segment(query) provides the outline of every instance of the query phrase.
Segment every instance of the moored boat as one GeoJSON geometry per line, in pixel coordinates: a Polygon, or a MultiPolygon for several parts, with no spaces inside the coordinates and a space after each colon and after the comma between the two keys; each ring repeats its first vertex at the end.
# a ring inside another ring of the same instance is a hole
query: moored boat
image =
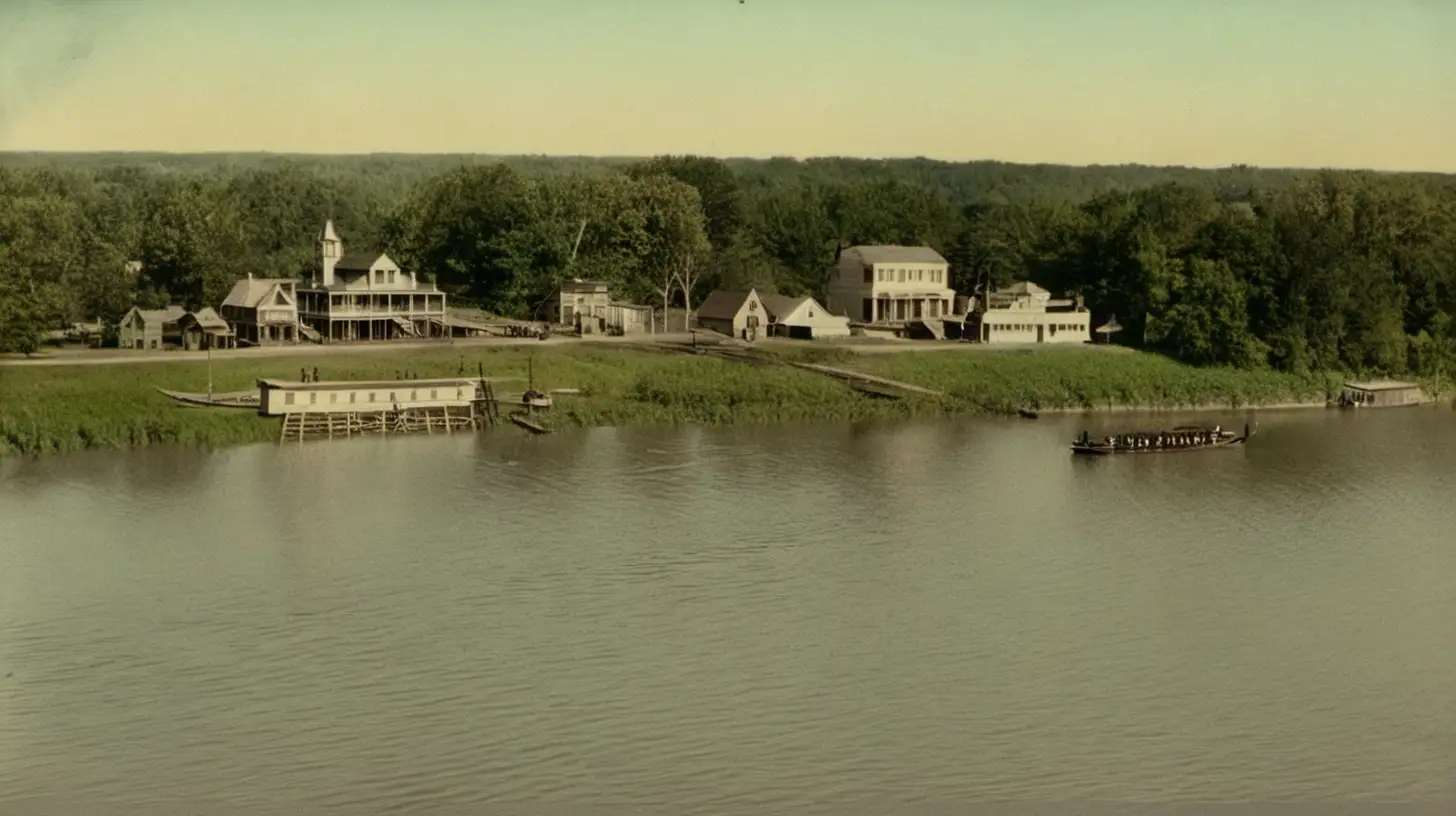
{"type": "Polygon", "coordinates": [[[1183,452],[1228,447],[1244,444],[1256,431],[1246,423],[1242,435],[1218,426],[1210,428],[1198,426],[1178,426],[1166,431],[1138,432],[1110,435],[1100,440],[1093,440],[1085,430],[1071,445],[1074,454],[1091,455],[1135,454],[1183,452]]]}
{"type": "Polygon", "coordinates": [[[156,390],[168,397],[184,404],[207,407],[246,408],[257,409],[260,403],[258,391],[246,391],[221,394],[212,394],[179,392],[158,388],[156,390]]]}

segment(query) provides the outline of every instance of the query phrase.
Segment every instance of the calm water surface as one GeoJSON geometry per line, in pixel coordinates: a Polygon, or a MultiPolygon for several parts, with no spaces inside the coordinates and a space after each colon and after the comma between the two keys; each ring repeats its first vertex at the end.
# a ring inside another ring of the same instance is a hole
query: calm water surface
{"type": "Polygon", "coordinates": [[[673,812],[841,812],[853,802],[960,804],[983,801],[1451,801],[1456,789],[1456,411],[1408,410],[1266,414],[1248,449],[1082,462],[1064,448],[1084,420],[716,430],[602,430],[534,438],[506,431],[467,436],[252,447],[207,454],[167,449],[0,465],[0,811],[61,801],[274,812],[459,812],[462,806],[508,802],[669,805],[673,812]]]}

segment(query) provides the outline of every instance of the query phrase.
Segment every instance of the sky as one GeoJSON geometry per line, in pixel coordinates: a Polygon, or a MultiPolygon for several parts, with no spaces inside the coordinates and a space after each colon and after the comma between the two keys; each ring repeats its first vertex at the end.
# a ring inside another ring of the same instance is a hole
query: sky
{"type": "Polygon", "coordinates": [[[1456,0],[745,0],[44,0],[0,0],[0,150],[361,153],[378,152],[583,155],[850,156],[1091,164],[1342,167],[1456,172],[1456,0]]]}

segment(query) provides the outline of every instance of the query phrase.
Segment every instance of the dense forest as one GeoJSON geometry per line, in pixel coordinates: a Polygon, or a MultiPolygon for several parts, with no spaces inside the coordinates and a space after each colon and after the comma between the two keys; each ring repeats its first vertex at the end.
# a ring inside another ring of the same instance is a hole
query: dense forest
{"type": "Polygon", "coordinates": [[[638,159],[384,155],[329,157],[257,155],[5,154],[0,156],[0,350],[31,351],[43,330],[99,316],[112,322],[133,305],[216,305],[239,276],[298,276],[311,266],[319,226],[332,216],[349,249],[379,248],[468,303],[502,314],[531,318],[557,281],[567,277],[605,277],[638,302],[691,306],[713,288],[754,286],[786,293],[819,293],[838,248],[861,243],[928,244],[951,260],[953,286],[964,293],[1027,278],[1059,293],[1082,294],[1099,319],[1113,315],[1124,328],[1116,340],[1195,363],[1307,370],[1437,374],[1456,361],[1456,176],[1356,172],[1028,165],[897,160],[722,160],[687,156],[638,159]]]}

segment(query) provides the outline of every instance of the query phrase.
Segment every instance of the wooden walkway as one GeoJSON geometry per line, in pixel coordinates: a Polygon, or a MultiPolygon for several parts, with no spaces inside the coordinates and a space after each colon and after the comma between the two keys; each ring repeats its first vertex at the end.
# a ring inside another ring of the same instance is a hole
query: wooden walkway
{"type": "Polygon", "coordinates": [[[929,396],[946,397],[947,395],[943,392],[904,382],[828,365],[793,361],[787,361],[789,365],[833,377],[850,383],[877,388],[886,388],[929,396]]]}

